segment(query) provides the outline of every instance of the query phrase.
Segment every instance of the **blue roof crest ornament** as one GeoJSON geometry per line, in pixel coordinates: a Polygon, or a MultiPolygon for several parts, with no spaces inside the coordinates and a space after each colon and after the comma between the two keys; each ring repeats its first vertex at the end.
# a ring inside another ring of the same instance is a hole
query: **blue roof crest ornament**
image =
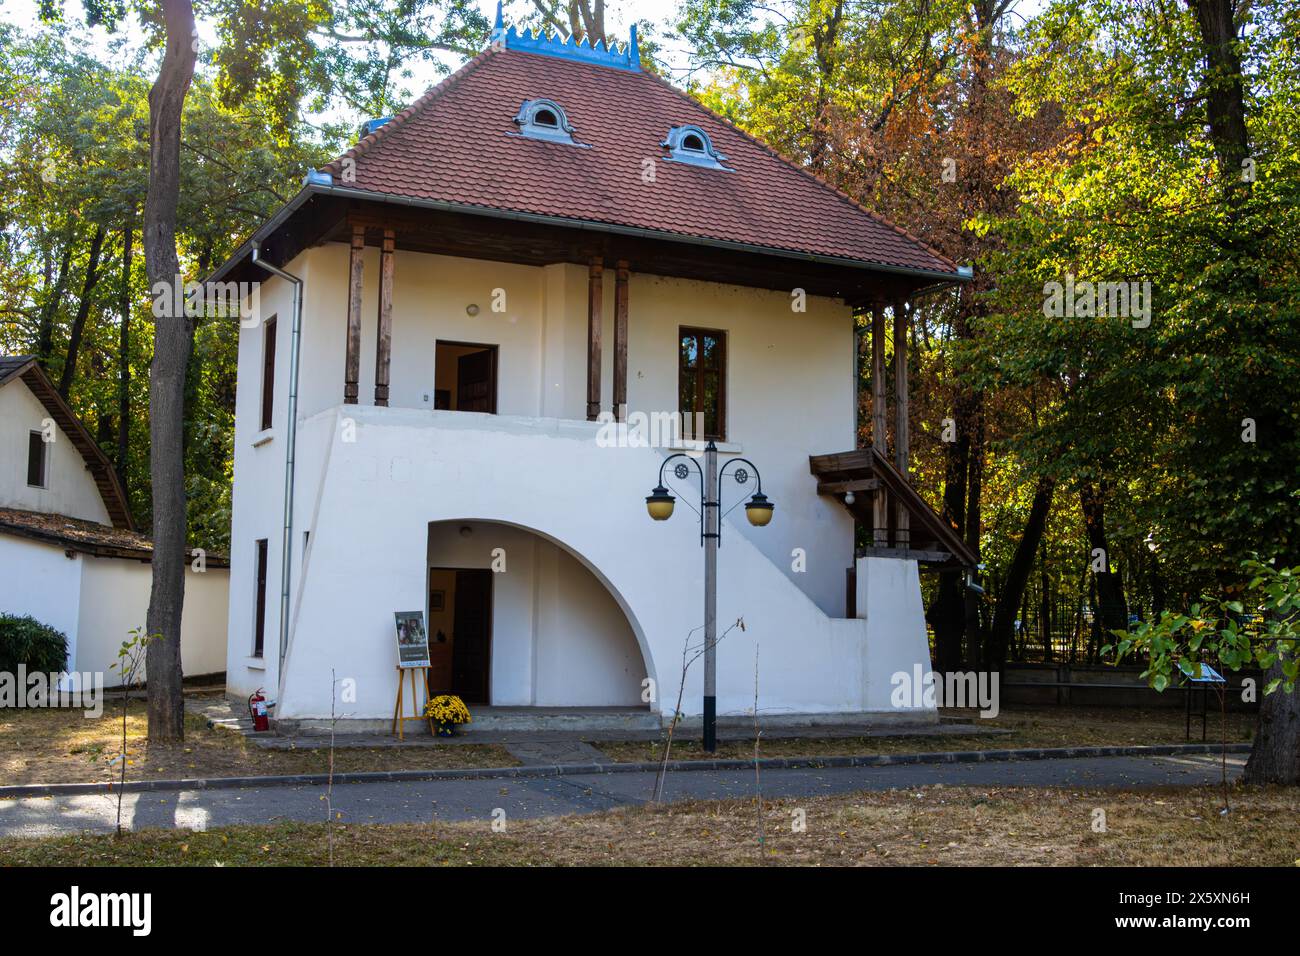
{"type": "Polygon", "coordinates": [[[567,40],[558,35],[548,35],[543,28],[535,33],[526,29],[522,33],[513,26],[508,29],[504,28],[502,6],[499,0],[492,30],[489,37],[489,45],[507,49],[544,55],[635,72],[641,72],[635,23],[630,28],[630,42],[621,49],[612,44],[607,45],[603,40],[591,45],[586,37],[577,42],[571,35],[567,40]]]}

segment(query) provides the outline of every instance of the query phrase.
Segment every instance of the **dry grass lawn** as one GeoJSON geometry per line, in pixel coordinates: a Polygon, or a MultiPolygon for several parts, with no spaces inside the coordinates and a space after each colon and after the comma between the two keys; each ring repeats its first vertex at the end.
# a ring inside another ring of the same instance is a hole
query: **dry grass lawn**
{"type": "MultiPolygon", "coordinates": [[[[945,710],[943,715],[959,717],[977,724],[1006,729],[1012,733],[984,735],[943,735],[941,724],[933,736],[780,738],[764,737],[760,744],[760,757],[803,757],[1026,748],[1137,745],[1184,743],[1185,715],[1181,709],[1138,710],[1125,708],[1023,707],[1003,711],[995,718],[984,720],[975,711],[945,710]]],[[[672,743],[672,759],[753,759],[754,740],[719,741],[716,755],[703,752],[697,732],[679,732],[672,743]]],[[[663,741],[597,742],[596,746],[619,763],[662,759],[663,741]]],[[[1255,714],[1227,714],[1227,741],[1248,743],[1253,737],[1256,721],[1255,714]]],[[[1206,741],[1215,743],[1222,739],[1220,715],[1211,713],[1206,741]]],[[[1193,716],[1192,742],[1200,742],[1199,717],[1193,716]]]]}
{"type": "MultiPolygon", "coordinates": [[[[77,782],[106,782],[117,778],[120,769],[108,763],[118,752],[121,742],[120,701],[106,701],[104,716],[87,720],[79,710],[28,709],[0,709],[0,785],[77,782]]],[[[220,777],[327,772],[328,750],[266,750],[251,744],[240,734],[219,728],[209,729],[205,719],[190,714],[186,719],[186,739],[182,745],[150,745],[146,738],[147,726],[143,701],[132,701],[128,711],[128,779],[220,777]]],[[[502,748],[494,745],[449,744],[406,748],[336,749],[335,772],[393,769],[428,769],[513,766],[519,763],[502,748]]]]}
{"type": "MultiPolygon", "coordinates": [[[[1233,788],[1231,813],[1220,816],[1221,794],[1215,787],[1127,791],[1049,790],[929,787],[921,789],[768,802],[763,811],[763,843],[759,843],[756,807],[751,801],[702,802],[614,811],[596,815],[508,821],[505,833],[493,833],[488,820],[450,824],[337,826],[335,863],[379,866],[484,865],[537,866],[566,865],[809,865],[816,866],[1063,865],[1300,866],[1300,790],[1233,788]],[[1105,832],[1093,830],[1099,809],[1105,813],[1105,832]],[[797,833],[792,825],[801,811],[807,828],[797,833]]],[[[147,830],[116,840],[110,836],[81,836],[44,840],[0,840],[0,865],[322,865],[327,862],[325,824],[227,827],[206,832],[147,830]]]]}

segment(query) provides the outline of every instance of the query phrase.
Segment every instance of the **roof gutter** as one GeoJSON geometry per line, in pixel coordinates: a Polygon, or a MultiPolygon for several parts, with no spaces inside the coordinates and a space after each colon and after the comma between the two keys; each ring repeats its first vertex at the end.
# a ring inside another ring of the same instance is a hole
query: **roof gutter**
{"type": "Polygon", "coordinates": [[[956,272],[919,269],[814,253],[805,253],[737,241],[715,239],[659,230],[550,215],[497,209],[476,205],[401,196],[324,183],[322,174],[308,174],[305,186],[214,273],[208,281],[220,281],[250,250],[263,242],[312,196],[319,195],[392,204],[427,210],[465,214],[503,220],[545,225],[638,238],[675,242],[865,271],[885,273],[938,280],[932,288],[972,280],[970,267],[958,266],[956,272]]]}

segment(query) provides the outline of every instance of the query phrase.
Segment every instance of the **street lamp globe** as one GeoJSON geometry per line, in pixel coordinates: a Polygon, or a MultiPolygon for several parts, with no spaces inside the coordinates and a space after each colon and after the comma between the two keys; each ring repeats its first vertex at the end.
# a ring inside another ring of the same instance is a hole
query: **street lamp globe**
{"type": "Polygon", "coordinates": [[[745,506],[746,515],[752,526],[763,527],[769,524],[772,517],[774,506],[763,493],[756,493],[745,506]]]}
{"type": "Polygon", "coordinates": [[[658,485],[653,490],[651,495],[646,497],[646,505],[649,515],[653,520],[660,521],[666,520],[673,514],[675,499],[664,486],[658,485]]]}

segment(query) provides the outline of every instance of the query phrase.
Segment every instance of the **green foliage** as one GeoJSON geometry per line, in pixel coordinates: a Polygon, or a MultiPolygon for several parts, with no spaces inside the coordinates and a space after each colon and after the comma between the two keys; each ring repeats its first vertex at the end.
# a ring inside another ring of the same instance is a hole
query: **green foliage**
{"type": "Polygon", "coordinates": [[[305,107],[316,113],[332,106],[361,114],[362,120],[388,115],[406,106],[417,92],[408,85],[417,63],[438,73],[447,73],[446,53],[467,58],[483,48],[490,25],[476,5],[466,0],[409,0],[396,4],[382,0],[295,0],[257,5],[240,0],[206,0],[198,5],[202,13],[216,21],[220,42],[213,54],[222,104],[232,109],[256,102],[265,110],[272,131],[287,143],[305,107]]]}
{"type": "Polygon", "coordinates": [[[63,633],[28,616],[0,614],[0,672],[15,674],[21,664],[29,672],[59,673],[65,669],[67,660],[67,638],[63,633]]]}
{"type": "Polygon", "coordinates": [[[978,224],[1003,238],[1002,248],[983,263],[999,280],[970,358],[985,387],[1032,389],[1045,399],[1037,424],[1008,439],[1008,449],[1065,482],[1111,481],[1111,512],[1120,538],[1149,541],[1182,592],[1198,589],[1235,570],[1242,556],[1257,548],[1290,563],[1300,559],[1300,502],[1292,491],[1300,468],[1300,283],[1295,250],[1300,234],[1300,173],[1293,137],[1300,120],[1300,86],[1296,80],[1295,11],[1282,4],[1256,4],[1242,49],[1253,180],[1221,173],[1206,113],[1205,76],[1195,19],[1185,6],[1171,1],[1140,6],[1097,0],[1086,4],[1055,3],[1028,27],[1026,53],[1005,79],[1023,118],[1054,114],[1066,118],[1066,139],[1018,164],[1006,182],[1021,198],[1012,215],[982,217],[978,224]],[[1076,280],[1151,283],[1151,325],[1137,328],[1127,316],[1052,317],[1043,313],[1045,282],[1063,282],[1068,273],[1076,280]]]}
{"type": "MultiPolygon", "coordinates": [[[[111,670],[116,670],[121,678],[124,687],[130,687],[135,684],[143,670],[148,646],[153,642],[165,640],[165,636],[160,633],[148,634],[142,626],[130,630],[127,639],[120,644],[115,660],[109,665],[111,670]]],[[[124,697],[123,702],[124,720],[129,698],[124,697]]],[[[122,760],[127,756],[124,749],[121,753],[122,760]]]]}
{"type": "MultiPolygon", "coordinates": [[[[152,358],[152,322],[139,227],[147,181],[148,80],[132,71],[111,67],[82,54],[66,28],[52,27],[30,36],[0,23],[0,99],[13,106],[0,114],[0,176],[9,186],[0,196],[0,353],[41,353],[48,335],[47,368],[57,381],[63,372],[71,326],[84,282],[91,233],[101,227],[107,235],[69,400],[123,475],[137,521],[147,529],[150,520],[149,369],[152,358]],[[124,461],[118,453],[120,363],[126,359],[130,441],[124,461]],[[122,286],[126,285],[131,323],[126,356],[120,348],[122,286]],[[122,245],[125,229],[133,230],[132,259],[123,264],[122,245]],[[69,265],[62,286],[56,280],[65,257],[69,265]]],[[[333,151],[295,135],[283,143],[268,133],[272,122],[258,102],[227,110],[210,80],[199,76],[187,97],[178,219],[180,257],[187,277],[207,274],[237,246],[247,232],[293,194],[305,168],[324,163],[333,151]]],[[[185,462],[191,543],[217,554],[228,550],[232,440],[238,324],[232,320],[210,320],[197,326],[187,392],[185,462]]]]}
{"type": "Polygon", "coordinates": [[[1265,671],[1278,664],[1282,675],[1268,682],[1264,693],[1271,694],[1281,686],[1288,695],[1294,691],[1300,666],[1295,643],[1300,639],[1300,567],[1278,568],[1253,558],[1242,563],[1242,570],[1248,580],[1240,597],[1206,596],[1185,613],[1165,612],[1155,621],[1141,623],[1130,632],[1114,631],[1118,643],[1102,648],[1103,655],[1114,654],[1117,662],[1129,656],[1144,656],[1148,662],[1143,675],[1157,691],[1162,691],[1181,677],[1200,678],[1203,664],[1218,663],[1232,672],[1255,666],[1265,671]]]}

